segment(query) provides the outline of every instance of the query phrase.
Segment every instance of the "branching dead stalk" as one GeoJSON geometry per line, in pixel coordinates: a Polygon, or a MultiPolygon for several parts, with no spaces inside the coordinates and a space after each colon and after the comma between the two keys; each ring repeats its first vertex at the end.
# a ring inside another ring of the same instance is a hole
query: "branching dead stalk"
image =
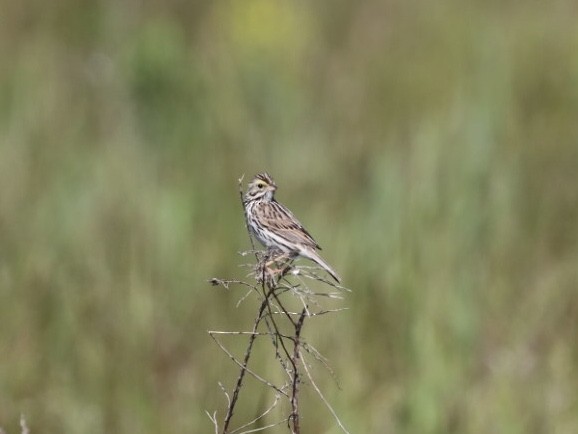
{"type": "Polygon", "coordinates": [[[252,333],[249,338],[248,345],[244,357],[241,369],[232,397],[224,422],[223,433],[228,433],[230,422],[233,415],[235,406],[238,399],[239,393],[242,387],[243,380],[246,372],[253,345],[258,335],[257,333],[260,322],[263,318],[263,314],[268,304],[269,295],[274,291],[271,288],[260,306],[256,320],[253,327],[252,333]]]}

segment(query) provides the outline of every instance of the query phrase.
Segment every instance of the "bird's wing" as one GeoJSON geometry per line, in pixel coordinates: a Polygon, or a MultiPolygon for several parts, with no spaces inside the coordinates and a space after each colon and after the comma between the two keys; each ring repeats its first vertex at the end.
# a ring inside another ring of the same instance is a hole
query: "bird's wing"
{"type": "Polygon", "coordinates": [[[310,234],[288,209],[277,201],[270,201],[267,207],[260,207],[257,212],[261,212],[261,221],[264,227],[290,242],[314,249],[322,249],[310,234]]]}

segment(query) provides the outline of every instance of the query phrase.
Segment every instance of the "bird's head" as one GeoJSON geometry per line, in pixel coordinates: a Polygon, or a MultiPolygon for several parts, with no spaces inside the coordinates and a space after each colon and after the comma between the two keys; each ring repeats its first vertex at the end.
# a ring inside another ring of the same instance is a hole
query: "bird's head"
{"type": "Polygon", "coordinates": [[[264,200],[271,201],[277,188],[277,187],[272,177],[267,173],[260,173],[255,176],[248,185],[248,187],[244,197],[244,201],[250,201],[259,199],[264,200]]]}

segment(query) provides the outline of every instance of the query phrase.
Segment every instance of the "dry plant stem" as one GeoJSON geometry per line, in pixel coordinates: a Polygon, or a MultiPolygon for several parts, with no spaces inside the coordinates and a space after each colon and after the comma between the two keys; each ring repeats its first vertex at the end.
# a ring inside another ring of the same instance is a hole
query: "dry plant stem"
{"type": "MultiPolygon", "coordinates": [[[[218,424],[216,416],[216,411],[211,414],[207,411],[205,411],[205,412],[213,424],[215,432],[215,434],[218,434],[218,424]]],[[[0,430],[0,434],[4,434],[1,432],[0,430]]]]}
{"type": "MultiPolygon", "coordinates": [[[[289,394],[285,392],[280,388],[276,386],[250,369],[240,361],[236,359],[234,355],[230,351],[225,348],[223,344],[216,339],[213,332],[209,332],[211,337],[217,344],[225,354],[227,354],[231,360],[233,360],[237,365],[243,369],[257,380],[269,387],[270,387],[280,394],[282,394],[289,397],[289,394]]],[[[232,405],[231,404],[231,400],[227,392],[221,387],[227,398],[228,406],[232,405]]],[[[259,336],[262,335],[258,333],[256,334],[249,332],[246,333],[255,336],[259,336]]]]}
{"type": "MultiPolygon", "coordinates": [[[[248,427],[254,424],[258,421],[266,416],[276,407],[280,399],[280,395],[276,394],[274,401],[267,410],[266,410],[261,414],[252,420],[241,426],[235,430],[229,434],[235,434],[248,427]]],[[[247,431],[243,431],[243,433],[255,432],[259,430],[263,430],[265,428],[259,428],[247,431]]],[[[272,425],[273,426],[280,423],[278,422],[272,425]]]]}
{"type": "Polygon", "coordinates": [[[255,251],[255,256],[258,262],[258,256],[256,252],[253,240],[249,227],[247,216],[243,200],[243,188],[242,183],[244,178],[244,174],[238,179],[239,193],[240,197],[241,205],[243,209],[243,214],[245,219],[245,223],[247,232],[249,235],[249,237],[253,251],[255,251]]]}
{"type": "Polygon", "coordinates": [[[299,404],[298,396],[299,390],[300,376],[298,367],[299,363],[301,347],[300,336],[307,311],[305,307],[302,311],[298,321],[295,326],[294,351],[293,350],[292,365],[294,366],[292,386],[291,405],[292,412],[291,413],[290,420],[292,423],[291,429],[293,434],[300,434],[299,404]]]}
{"type": "MultiPolygon", "coordinates": [[[[278,338],[282,335],[278,327],[274,317],[270,302],[269,297],[266,297],[267,307],[269,316],[268,317],[267,322],[270,322],[274,330],[274,335],[278,338]]],[[[282,312],[286,313],[286,309],[284,307],[281,303],[275,291],[276,287],[272,286],[269,293],[273,295],[280,307],[282,312]]],[[[292,362],[291,354],[285,345],[284,340],[281,338],[279,342],[287,359],[292,362]]],[[[294,321],[288,314],[287,316],[295,327],[296,325],[294,321]]],[[[292,363],[293,371],[295,371],[296,367],[294,363],[292,363]]]]}
{"type": "Polygon", "coordinates": [[[327,400],[314,380],[307,366],[306,360],[302,365],[309,380],[311,384],[317,393],[320,398],[326,406],[333,416],[337,423],[341,429],[345,434],[350,434],[342,423],[338,416],[333,408],[327,400]]]}
{"type": "Polygon", "coordinates": [[[21,414],[20,420],[21,434],[29,434],[29,429],[26,422],[24,415],[25,414],[21,414]]]}

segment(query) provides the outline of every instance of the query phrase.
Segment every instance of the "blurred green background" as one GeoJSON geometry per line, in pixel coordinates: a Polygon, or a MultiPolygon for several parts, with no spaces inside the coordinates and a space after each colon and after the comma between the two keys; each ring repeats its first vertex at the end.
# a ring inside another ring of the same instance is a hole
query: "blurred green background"
{"type": "MultiPolygon", "coordinates": [[[[217,381],[231,388],[238,370],[206,335],[208,329],[250,329],[256,302],[235,306],[243,291],[214,288],[205,282],[212,277],[245,278],[239,251],[249,248],[236,180],[267,169],[279,184],[278,199],[290,206],[324,248],[324,255],[353,290],[341,304],[350,310],[309,323],[304,334],[330,361],[340,381],[341,391],[323,369],[317,369],[317,381],[351,433],[578,433],[578,9],[574,0],[532,1],[282,1],[278,0],[156,1],[0,1],[0,426],[8,433],[19,432],[18,419],[23,412],[33,433],[212,433],[205,410],[223,412],[226,403],[217,381]]],[[[338,433],[335,422],[310,389],[302,397],[304,433],[338,433]]],[[[268,392],[249,381],[234,421],[246,421],[268,405],[268,392]]],[[[270,355],[254,360],[261,372],[273,372],[277,363],[270,355]]],[[[231,349],[242,351],[244,339],[230,339],[231,349]]]]}

